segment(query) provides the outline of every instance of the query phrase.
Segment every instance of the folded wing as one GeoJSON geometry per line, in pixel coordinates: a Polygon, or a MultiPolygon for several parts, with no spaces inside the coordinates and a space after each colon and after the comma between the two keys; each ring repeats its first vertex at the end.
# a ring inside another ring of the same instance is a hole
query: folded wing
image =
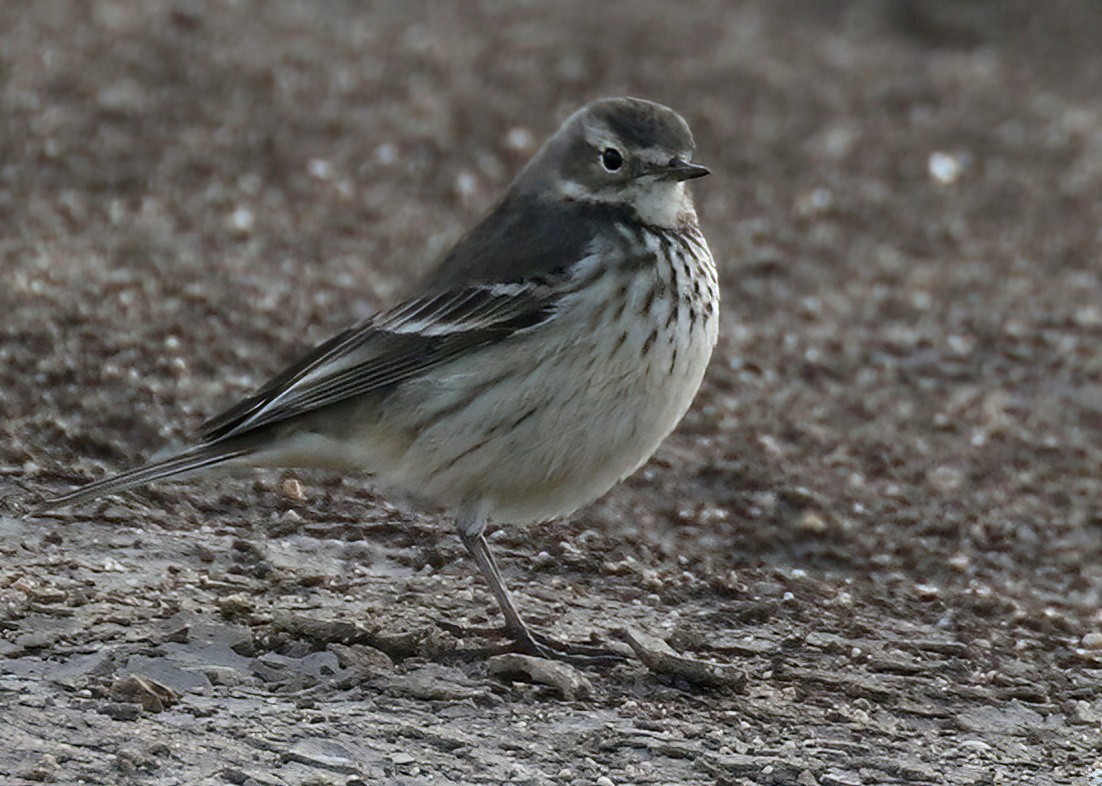
{"type": "Polygon", "coordinates": [[[510,338],[553,317],[559,298],[556,290],[540,282],[480,285],[409,301],[341,332],[264,385],[257,393],[209,420],[200,431],[206,443],[232,438],[262,427],[291,419],[359,395],[384,391],[484,347],[510,338]]]}

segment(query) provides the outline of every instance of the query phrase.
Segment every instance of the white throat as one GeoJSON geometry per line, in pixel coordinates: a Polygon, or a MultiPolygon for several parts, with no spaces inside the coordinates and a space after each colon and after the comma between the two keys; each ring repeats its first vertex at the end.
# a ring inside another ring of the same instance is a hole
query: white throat
{"type": "Polygon", "coordinates": [[[643,223],[664,228],[674,228],[695,221],[696,216],[691,198],[683,182],[641,181],[627,190],[626,200],[634,209],[638,217],[643,223]]]}
{"type": "Polygon", "coordinates": [[[691,197],[683,182],[638,181],[627,188],[616,192],[594,192],[587,190],[574,181],[564,180],[557,186],[561,196],[567,199],[612,204],[625,204],[631,207],[641,222],[653,226],[670,229],[696,222],[696,215],[691,197]]]}

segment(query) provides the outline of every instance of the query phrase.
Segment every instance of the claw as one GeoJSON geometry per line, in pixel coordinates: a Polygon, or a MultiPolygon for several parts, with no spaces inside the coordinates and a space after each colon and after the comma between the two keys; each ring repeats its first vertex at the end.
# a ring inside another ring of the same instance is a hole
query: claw
{"type": "Polygon", "coordinates": [[[435,623],[441,628],[459,637],[475,636],[488,637],[507,636],[511,641],[507,644],[486,649],[484,654],[491,655],[512,652],[565,662],[575,666],[591,666],[610,665],[627,661],[631,657],[624,652],[598,646],[569,642],[561,642],[526,627],[519,632],[500,628],[477,628],[465,627],[452,622],[435,618],[435,623]]]}
{"type": "Polygon", "coordinates": [[[577,666],[587,666],[610,665],[626,661],[628,656],[614,650],[596,646],[567,642],[561,642],[529,629],[516,633],[511,633],[515,646],[521,653],[565,662],[577,666]]]}

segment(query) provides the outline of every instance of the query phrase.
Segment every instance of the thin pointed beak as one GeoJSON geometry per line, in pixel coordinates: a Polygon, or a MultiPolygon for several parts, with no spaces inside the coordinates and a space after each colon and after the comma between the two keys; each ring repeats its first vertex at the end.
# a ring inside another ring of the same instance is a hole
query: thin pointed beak
{"type": "Polygon", "coordinates": [[[694,162],[687,162],[675,157],[666,165],[659,170],[661,178],[682,181],[698,178],[710,174],[710,170],[704,165],[694,162]]]}

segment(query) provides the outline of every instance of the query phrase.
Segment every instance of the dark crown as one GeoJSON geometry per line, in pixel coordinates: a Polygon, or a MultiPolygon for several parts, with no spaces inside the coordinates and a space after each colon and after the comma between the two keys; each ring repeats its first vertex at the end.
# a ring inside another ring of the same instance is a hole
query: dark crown
{"type": "Polygon", "coordinates": [[[630,97],[600,99],[590,103],[578,114],[582,119],[604,125],[625,144],[637,148],[656,147],[676,151],[687,151],[695,148],[695,143],[688,125],[680,115],[667,107],[647,100],[630,97]]]}

